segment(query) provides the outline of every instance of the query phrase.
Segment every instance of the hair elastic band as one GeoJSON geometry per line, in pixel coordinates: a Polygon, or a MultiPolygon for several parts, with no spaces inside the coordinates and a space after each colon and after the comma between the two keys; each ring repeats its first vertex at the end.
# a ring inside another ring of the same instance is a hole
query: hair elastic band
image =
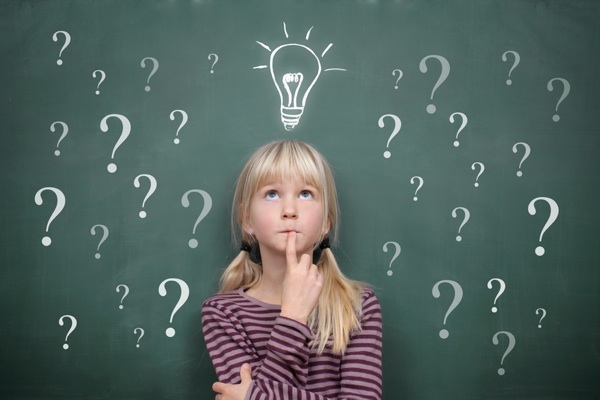
{"type": "MultiPolygon", "coordinates": [[[[249,257],[251,261],[257,264],[262,264],[262,258],[260,253],[260,249],[258,243],[252,244],[242,241],[240,249],[241,251],[245,251],[249,253],[249,257]]],[[[320,243],[318,247],[313,252],[313,264],[317,264],[322,256],[322,250],[330,248],[330,244],[329,237],[325,237],[320,243]]]]}

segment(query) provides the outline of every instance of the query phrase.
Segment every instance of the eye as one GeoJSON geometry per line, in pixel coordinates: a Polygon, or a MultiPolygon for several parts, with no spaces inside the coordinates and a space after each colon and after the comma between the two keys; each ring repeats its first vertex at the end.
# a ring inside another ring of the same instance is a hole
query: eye
{"type": "Polygon", "coordinates": [[[267,191],[266,195],[265,193],[265,198],[268,199],[277,199],[278,197],[278,193],[275,191],[273,190],[269,190],[271,191],[267,191]]]}
{"type": "Polygon", "coordinates": [[[309,199],[313,197],[313,195],[311,191],[307,190],[304,190],[300,192],[300,198],[305,199],[309,199]]]}

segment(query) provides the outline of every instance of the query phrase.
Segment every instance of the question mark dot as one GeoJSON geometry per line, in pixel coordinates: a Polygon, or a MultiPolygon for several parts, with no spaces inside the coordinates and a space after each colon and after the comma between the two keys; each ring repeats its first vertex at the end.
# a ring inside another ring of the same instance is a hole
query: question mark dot
{"type": "Polygon", "coordinates": [[[506,84],[510,86],[512,84],[512,80],[511,79],[507,79],[506,84]]]}
{"type": "Polygon", "coordinates": [[[173,337],[175,335],[175,331],[172,327],[168,327],[170,328],[167,328],[166,332],[166,336],[171,337],[173,337]]]}
{"type": "Polygon", "coordinates": [[[552,119],[554,122],[558,122],[560,120],[560,116],[557,114],[555,114],[552,118],[552,119]]]}
{"type": "Polygon", "coordinates": [[[211,69],[210,73],[213,74],[215,72],[211,69]]]}
{"type": "Polygon", "coordinates": [[[199,244],[197,240],[195,239],[190,239],[188,243],[190,248],[197,248],[198,244],[199,244]]]}
{"type": "Polygon", "coordinates": [[[112,163],[110,163],[107,167],[107,169],[109,173],[112,173],[116,172],[117,168],[116,164],[112,163]]]}
{"type": "Polygon", "coordinates": [[[413,199],[415,202],[418,201],[418,197],[415,196],[413,199]]]}
{"type": "Polygon", "coordinates": [[[396,91],[398,88],[397,84],[395,87],[396,91]]]}
{"type": "Polygon", "coordinates": [[[96,95],[99,95],[100,93],[99,89],[98,91],[97,89],[95,92],[96,95]]]}
{"type": "Polygon", "coordinates": [[[42,244],[45,246],[49,246],[51,243],[51,238],[47,236],[42,239],[42,244]]]}
{"type": "Polygon", "coordinates": [[[95,256],[96,259],[100,259],[101,257],[100,253],[96,253],[95,256]]]}
{"type": "Polygon", "coordinates": [[[494,307],[490,310],[494,313],[496,313],[498,311],[497,307],[494,307]]]}
{"type": "Polygon", "coordinates": [[[476,187],[479,187],[479,183],[475,182],[477,183],[474,183],[475,188],[476,187]]]}
{"type": "Polygon", "coordinates": [[[503,368],[499,368],[498,370],[498,374],[501,376],[505,374],[505,370],[503,368]]]}
{"type": "Polygon", "coordinates": [[[429,114],[433,114],[436,112],[436,108],[435,105],[431,104],[429,105],[428,105],[426,109],[429,114]]]}
{"type": "Polygon", "coordinates": [[[445,339],[449,337],[449,333],[448,330],[444,329],[442,329],[439,334],[440,338],[445,339]]]}
{"type": "Polygon", "coordinates": [[[523,175],[522,171],[519,171],[515,174],[519,177],[521,177],[523,175]]]}
{"type": "Polygon", "coordinates": [[[174,141],[175,144],[179,144],[180,142],[179,138],[175,138],[174,141]]]}
{"type": "Polygon", "coordinates": [[[142,210],[142,211],[139,212],[139,216],[140,218],[144,218],[148,215],[147,214],[146,212],[142,210]]]}
{"type": "Polygon", "coordinates": [[[545,251],[545,250],[542,246],[538,246],[535,250],[535,254],[539,256],[540,256],[544,255],[545,251]]]}
{"type": "Polygon", "coordinates": [[[138,344],[136,344],[136,348],[140,348],[140,345],[138,344]]]}
{"type": "Polygon", "coordinates": [[[387,275],[390,276],[394,275],[393,274],[393,272],[394,271],[391,270],[387,271],[387,275]]]}
{"type": "Polygon", "coordinates": [[[148,92],[151,90],[150,86],[145,86],[145,91],[148,92]]]}
{"type": "Polygon", "coordinates": [[[58,59],[60,60],[57,60],[57,65],[60,65],[58,66],[62,65],[63,61],[62,63],[62,60],[58,59]]]}
{"type": "Polygon", "coordinates": [[[541,323],[539,326],[538,324],[538,328],[542,328],[542,327],[541,323]]]}
{"type": "Polygon", "coordinates": [[[454,143],[454,147],[459,147],[460,145],[459,141],[455,141],[454,143]]]}
{"type": "Polygon", "coordinates": [[[387,151],[386,150],[383,154],[385,158],[390,158],[391,156],[391,152],[387,151]]]}
{"type": "Polygon", "coordinates": [[[63,346],[63,349],[66,350],[69,348],[69,345],[65,343],[63,346]]]}
{"type": "Polygon", "coordinates": [[[119,305],[119,309],[123,309],[124,308],[123,305],[119,305]]]}
{"type": "Polygon", "coordinates": [[[458,242],[462,241],[462,237],[460,235],[456,237],[456,241],[458,242]]]}
{"type": "Polygon", "coordinates": [[[56,155],[54,156],[59,156],[60,154],[60,152],[57,148],[57,150],[55,150],[54,154],[56,155]]]}

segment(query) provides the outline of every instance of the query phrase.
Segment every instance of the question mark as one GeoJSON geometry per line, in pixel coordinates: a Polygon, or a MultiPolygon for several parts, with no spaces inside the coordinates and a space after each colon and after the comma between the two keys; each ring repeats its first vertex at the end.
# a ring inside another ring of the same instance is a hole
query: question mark
{"type": "Polygon", "coordinates": [[[510,78],[511,74],[516,67],[517,67],[520,62],[520,56],[516,51],[512,51],[511,50],[504,52],[502,55],[502,60],[507,63],[508,59],[507,54],[512,54],[514,57],[514,61],[512,66],[508,74],[509,79],[505,80],[507,85],[511,85],[512,84],[512,80],[510,78]]]}
{"type": "MultiPolygon", "coordinates": [[[[60,189],[52,187],[45,187],[40,189],[39,189],[35,195],[34,200],[37,205],[42,205],[43,201],[41,193],[45,191],[52,191],[56,195],[57,201],[55,208],[48,221],[46,227],[46,232],[48,232],[51,222],[61,213],[65,206],[66,202],[66,198],[64,194],[60,189]]],[[[49,236],[45,236],[42,240],[42,244],[45,246],[49,246],[51,243],[51,239],[49,236]]]]}
{"type": "MultiPolygon", "coordinates": [[[[501,333],[507,336],[509,340],[509,343],[507,348],[501,360],[501,365],[503,365],[504,360],[507,355],[512,351],[515,346],[516,342],[516,340],[513,334],[509,332],[505,331],[500,331],[493,335],[492,341],[494,345],[498,345],[499,343],[498,337],[501,333]]],[[[505,369],[503,368],[499,368],[497,373],[501,376],[505,374],[505,369]]]]}
{"type": "Polygon", "coordinates": [[[145,91],[148,92],[151,90],[150,85],[149,87],[149,82],[152,76],[155,74],[159,67],[159,63],[156,58],[151,57],[147,57],[143,59],[142,59],[140,64],[142,68],[146,68],[146,60],[148,60],[152,62],[153,63],[153,67],[147,79],[147,84],[145,87],[145,91]]]}
{"type": "MultiPolygon", "coordinates": [[[[189,198],[188,197],[190,193],[196,193],[200,194],[203,198],[204,204],[203,208],[194,225],[193,230],[193,234],[195,234],[196,228],[198,225],[210,211],[212,207],[212,199],[210,195],[206,192],[202,190],[198,189],[193,189],[184,193],[181,200],[181,204],[186,208],[190,206],[189,198]]],[[[190,248],[196,248],[199,244],[197,240],[192,238],[188,243],[190,248]]]]}
{"type": "Polygon", "coordinates": [[[487,285],[488,289],[492,289],[492,283],[493,281],[497,281],[499,283],[500,287],[498,292],[494,300],[494,308],[493,306],[491,310],[494,314],[495,313],[499,310],[495,306],[496,302],[501,295],[502,295],[505,290],[505,286],[506,287],[505,283],[502,279],[498,278],[493,278],[488,281],[487,285]]]}
{"type": "MultiPolygon", "coordinates": [[[[128,137],[131,131],[131,124],[128,118],[122,115],[118,114],[109,114],[102,119],[100,123],[100,129],[104,132],[108,132],[108,127],[107,120],[110,118],[116,118],[120,120],[122,125],[122,130],[119,138],[113,149],[111,157],[113,160],[116,151],[119,147],[128,137]]],[[[116,164],[111,163],[106,167],[110,174],[116,172],[117,168],[116,164]]]]}
{"type": "Polygon", "coordinates": [[[414,176],[410,179],[410,183],[413,184],[414,184],[415,179],[418,180],[419,180],[419,184],[415,192],[413,200],[416,201],[418,200],[417,193],[421,188],[422,187],[424,182],[422,177],[418,176],[414,176]]]}
{"type": "Polygon", "coordinates": [[[214,71],[213,69],[218,60],[218,55],[214,53],[212,53],[208,55],[208,59],[209,61],[211,60],[211,56],[214,56],[215,60],[212,65],[211,68],[210,72],[211,74],[215,72],[214,71]]]}
{"type": "MultiPolygon", "coordinates": [[[[441,280],[434,285],[432,289],[432,294],[435,298],[439,298],[441,294],[439,288],[442,283],[450,284],[454,290],[454,297],[452,302],[445,315],[443,323],[445,326],[448,317],[453,310],[459,305],[462,299],[463,295],[463,291],[461,285],[454,281],[450,280],[441,280]]],[[[449,331],[445,329],[442,329],[439,334],[440,338],[445,339],[449,337],[449,331]]]]}
{"type": "Polygon", "coordinates": [[[65,39],[65,41],[59,53],[59,59],[58,59],[56,63],[60,66],[63,62],[60,58],[62,56],[62,52],[67,48],[71,41],[71,37],[69,33],[65,31],[58,31],[53,34],[52,38],[54,42],[58,42],[58,34],[60,34],[64,35],[65,39]]]}
{"type": "Polygon", "coordinates": [[[109,234],[109,230],[105,225],[97,224],[98,225],[94,225],[91,229],[91,234],[95,236],[96,234],[96,229],[97,227],[102,228],[103,232],[103,235],[97,247],[97,252],[95,255],[96,260],[101,258],[99,251],[100,246],[104,243],[103,242],[108,238],[109,234]]]}
{"type": "Polygon", "coordinates": [[[97,89],[95,92],[96,96],[100,94],[99,87],[103,82],[105,80],[106,76],[105,72],[102,70],[95,70],[92,75],[94,79],[96,76],[97,72],[100,76],[100,79],[97,85],[97,89]]]}
{"type": "Polygon", "coordinates": [[[541,322],[546,316],[546,310],[543,308],[538,308],[536,311],[536,315],[539,315],[540,310],[542,312],[542,316],[539,320],[538,328],[542,328],[541,322]]]}
{"type": "Polygon", "coordinates": [[[459,147],[460,143],[459,144],[458,137],[460,133],[466,126],[468,122],[468,120],[467,116],[463,113],[459,112],[456,112],[451,115],[450,116],[449,121],[454,124],[454,116],[457,115],[461,117],[461,125],[456,134],[456,138],[457,140],[455,140],[454,145],[455,147],[459,147]]]}
{"type": "MultiPolygon", "coordinates": [[[[550,213],[548,219],[543,228],[541,232],[539,237],[539,241],[541,242],[544,234],[547,229],[555,222],[558,216],[559,212],[559,207],[557,203],[553,199],[546,197],[538,197],[530,201],[528,207],[528,211],[531,216],[535,215],[536,213],[535,203],[541,200],[545,201],[549,204],[550,208],[550,213]]],[[[541,246],[538,246],[535,250],[536,255],[541,256],[545,253],[545,249],[541,246]]]]}
{"type": "MultiPolygon", "coordinates": [[[[464,218],[458,230],[458,233],[460,234],[462,227],[469,221],[470,217],[470,213],[468,209],[463,207],[455,207],[457,208],[453,209],[452,214],[451,214],[453,218],[457,218],[457,210],[462,210],[464,213],[464,218]]],[[[456,237],[456,241],[460,242],[462,239],[461,235],[457,235],[456,237]]]]}
{"type": "Polygon", "coordinates": [[[474,184],[475,187],[479,187],[478,179],[482,174],[484,172],[485,168],[484,164],[480,162],[474,162],[471,167],[471,168],[474,172],[476,169],[476,165],[479,165],[480,169],[479,173],[477,174],[476,181],[474,184]]]}
{"type": "Polygon", "coordinates": [[[140,335],[138,339],[137,340],[136,348],[138,348],[140,347],[139,342],[144,335],[144,333],[145,333],[143,328],[142,328],[139,327],[134,329],[133,333],[136,334],[140,331],[140,335]]]}
{"type": "Polygon", "coordinates": [[[391,270],[392,264],[395,260],[400,254],[401,250],[400,244],[396,243],[398,242],[388,241],[390,242],[386,242],[383,246],[383,251],[387,253],[388,251],[387,245],[389,244],[393,244],[395,248],[395,253],[391,260],[389,264],[389,269],[387,272],[388,277],[393,275],[393,271],[391,270]]]}
{"type": "Polygon", "coordinates": [[[70,334],[74,331],[77,325],[77,321],[75,317],[71,315],[62,315],[59,320],[59,324],[60,326],[64,326],[64,318],[69,318],[71,321],[71,326],[65,338],[65,342],[63,345],[63,349],[67,350],[70,346],[66,343],[70,334]]]}
{"type": "MultiPolygon", "coordinates": [[[[442,56],[436,55],[430,55],[425,57],[420,61],[419,68],[422,73],[426,73],[428,70],[426,63],[427,60],[431,58],[437,59],[441,64],[441,72],[439,77],[431,93],[430,100],[434,101],[433,98],[435,92],[439,87],[446,79],[449,75],[450,71],[450,65],[446,58],[442,56]]],[[[436,109],[435,104],[429,104],[426,109],[429,114],[435,113],[436,109]]]]}
{"type": "Polygon", "coordinates": [[[402,70],[398,69],[394,69],[392,72],[392,75],[395,76],[397,71],[398,73],[398,78],[396,79],[395,86],[396,91],[398,88],[398,84],[399,80],[403,77],[403,73],[402,70]]]}
{"type": "Polygon", "coordinates": [[[182,118],[182,120],[176,133],[176,137],[174,140],[175,145],[180,143],[178,136],[180,130],[184,127],[188,120],[188,116],[186,112],[182,110],[175,110],[170,113],[170,118],[173,122],[175,119],[175,114],[176,112],[181,114],[182,118]]]}
{"type": "Polygon", "coordinates": [[[51,124],[50,129],[53,134],[56,130],[56,126],[57,124],[62,126],[63,130],[63,131],[57,143],[57,148],[54,153],[57,157],[61,154],[59,150],[58,149],[59,146],[61,141],[66,137],[69,129],[68,130],[68,125],[64,122],[60,121],[56,121],[51,124]]]}
{"type": "MultiPolygon", "coordinates": [[[[555,110],[557,113],[558,108],[561,103],[568,95],[570,91],[570,85],[568,81],[566,79],[562,78],[554,78],[549,81],[547,85],[547,89],[548,91],[552,91],[554,90],[553,83],[555,81],[560,81],[563,85],[563,92],[558,101],[556,105],[555,110]]],[[[560,120],[560,116],[556,113],[552,118],[554,122],[558,122],[560,120]]]]}
{"type": "MultiPolygon", "coordinates": [[[[517,146],[520,145],[524,147],[524,154],[519,164],[519,169],[521,169],[522,164],[529,156],[531,152],[530,146],[526,143],[522,142],[518,142],[513,145],[512,149],[513,153],[517,154],[518,151],[517,146]]],[[[524,174],[520,170],[515,174],[519,177],[520,177],[524,174]]]]}
{"type": "MultiPolygon", "coordinates": [[[[175,313],[184,305],[187,300],[189,296],[189,288],[187,284],[182,280],[175,278],[170,278],[165,280],[160,284],[158,289],[159,293],[163,298],[167,293],[165,285],[168,282],[176,282],[180,286],[181,292],[180,297],[176,305],[171,314],[170,323],[172,323],[175,313]]],[[[168,327],[165,334],[169,337],[173,337],[176,332],[172,327],[168,327]]]]}
{"type": "MultiPolygon", "coordinates": [[[[140,177],[144,177],[148,179],[150,183],[150,186],[148,191],[144,199],[142,204],[142,208],[144,208],[146,202],[149,197],[153,194],[157,187],[157,182],[153,175],[145,174],[139,174],[134,180],[134,186],[137,188],[141,187],[140,186],[140,177]]],[[[139,217],[144,219],[147,215],[147,213],[143,210],[139,212],[139,217]]]]}
{"type": "Polygon", "coordinates": [[[124,284],[121,284],[116,287],[116,292],[120,293],[120,288],[123,288],[124,292],[124,294],[121,299],[121,304],[119,305],[119,309],[123,309],[124,307],[122,304],[122,303],[127,295],[129,294],[129,288],[128,286],[124,284]]]}
{"type": "MultiPolygon", "coordinates": [[[[384,128],[385,126],[384,119],[385,117],[389,117],[393,119],[395,124],[394,129],[386,144],[386,148],[388,148],[390,143],[393,138],[397,135],[401,128],[401,121],[399,117],[393,114],[384,114],[379,118],[378,123],[378,124],[380,128],[384,128]]],[[[386,150],[383,154],[385,158],[390,158],[391,156],[391,152],[386,150]]]]}

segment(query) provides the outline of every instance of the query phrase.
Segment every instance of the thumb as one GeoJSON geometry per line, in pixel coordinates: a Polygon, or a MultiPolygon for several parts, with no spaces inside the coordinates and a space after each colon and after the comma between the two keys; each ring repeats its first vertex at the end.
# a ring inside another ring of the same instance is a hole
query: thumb
{"type": "Polygon", "coordinates": [[[241,366],[240,371],[240,378],[242,383],[244,383],[252,380],[251,369],[251,368],[250,364],[246,363],[245,363],[241,366]]]}

